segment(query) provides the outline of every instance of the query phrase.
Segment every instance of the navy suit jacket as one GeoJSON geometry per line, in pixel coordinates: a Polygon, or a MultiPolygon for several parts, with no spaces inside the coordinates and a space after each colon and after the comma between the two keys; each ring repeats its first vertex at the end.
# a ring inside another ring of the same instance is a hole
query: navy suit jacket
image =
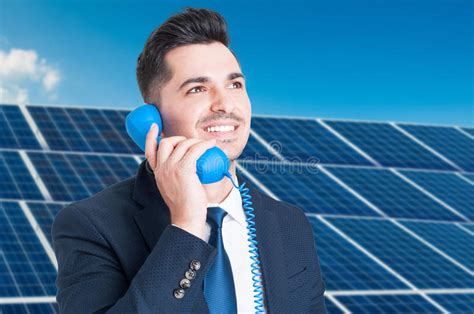
{"type": "MultiPolygon", "coordinates": [[[[136,176],[113,185],[87,199],[73,203],[61,210],[56,217],[52,227],[53,245],[58,263],[57,296],[60,312],[69,313],[115,312],[152,313],[209,313],[202,289],[203,280],[216,255],[216,249],[205,241],[180,228],[171,225],[169,210],[157,188],[153,174],[146,169],[145,160],[140,166],[136,176]],[[176,298],[173,292],[188,269],[192,260],[200,261],[201,266],[182,298],[176,298]]],[[[302,210],[290,204],[276,200],[261,193],[247,181],[254,209],[254,218],[264,284],[264,299],[269,313],[326,313],[324,298],[325,285],[322,278],[311,225],[302,210]]],[[[246,180],[237,174],[240,184],[246,180]]]]}

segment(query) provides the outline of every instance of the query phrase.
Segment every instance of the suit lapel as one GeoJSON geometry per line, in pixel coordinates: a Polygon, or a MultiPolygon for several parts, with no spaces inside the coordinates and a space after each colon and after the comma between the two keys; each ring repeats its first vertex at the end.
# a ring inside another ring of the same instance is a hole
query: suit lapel
{"type": "Polygon", "coordinates": [[[164,230],[171,222],[169,209],[158,190],[153,173],[147,167],[145,159],[141,164],[138,171],[133,195],[134,200],[141,204],[144,207],[134,215],[134,219],[140,230],[145,240],[150,251],[153,249],[160,236],[164,230]]]}
{"type": "MultiPolygon", "coordinates": [[[[255,216],[254,220],[256,230],[259,252],[264,284],[264,300],[268,311],[275,312],[289,312],[288,305],[288,286],[283,243],[276,214],[270,209],[264,199],[269,197],[262,194],[248,181],[245,186],[249,188],[255,216]]],[[[155,181],[153,173],[147,168],[145,159],[139,167],[137,174],[133,196],[134,200],[141,204],[144,207],[134,215],[134,219],[140,230],[151,252],[167,225],[171,224],[169,209],[158,190],[155,181]]],[[[238,182],[242,183],[247,181],[237,173],[238,182]]]]}

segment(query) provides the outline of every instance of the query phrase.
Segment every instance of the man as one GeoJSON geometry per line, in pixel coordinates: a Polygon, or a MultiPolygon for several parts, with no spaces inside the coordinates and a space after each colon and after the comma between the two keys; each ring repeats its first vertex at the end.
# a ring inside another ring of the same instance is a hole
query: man
{"type": "MultiPolygon", "coordinates": [[[[231,162],[230,172],[234,180],[242,184],[243,178],[236,173],[235,161],[244,149],[249,136],[251,108],[239,62],[228,47],[229,43],[225,20],[218,14],[206,9],[189,9],[171,17],[148,38],[137,64],[137,79],[145,102],[155,105],[162,116],[163,130],[161,143],[156,145],[157,129],[154,125],[148,133],[145,154],[147,159],[140,166],[136,177],[120,182],[89,198],[72,204],[61,211],[55,219],[52,232],[55,252],[58,260],[57,301],[62,312],[209,313],[255,312],[252,260],[248,248],[247,223],[239,192],[228,178],[212,184],[201,184],[196,174],[196,160],[209,148],[217,146],[225,152],[231,162]],[[211,209],[221,212],[221,229],[207,217],[211,209]],[[222,269],[215,272],[214,263],[222,269]]],[[[295,206],[275,200],[261,193],[253,185],[248,185],[252,197],[259,254],[259,271],[263,285],[263,311],[278,313],[325,313],[324,294],[325,286],[322,279],[311,226],[303,212],[295,206]]]]}

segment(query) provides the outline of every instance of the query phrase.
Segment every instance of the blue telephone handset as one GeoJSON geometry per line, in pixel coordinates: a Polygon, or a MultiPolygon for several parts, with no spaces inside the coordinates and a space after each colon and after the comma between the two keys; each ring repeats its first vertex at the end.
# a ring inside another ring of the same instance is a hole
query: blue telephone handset
{"type": "MultiPolygon", "coordinates": [[[[126,120],[126,130],[135,143],[140,147],[142,151],[145,151],[146,136],[153,122],[156,123],[158,127],[158,131],[157,144],[161,140],[162,120],[159,112],[155,105],[149,104],[145,104],[137,108],[127,115],[126,120]]],[[[202,184],[208,184],[220,181],[226,176],[230,177],[231,175],[228,171],[230,163],[224,152],[216,146],[207,150],[197,161],[196,172],[202,184]]]]}
{"type": "MultiPolygon", "coordinates": [[[[264,309],[262,283],[260,270],[258,265],[260,264],[256,235],[256,231],[252,204],[248,188],[245,188],[245,182],[240,187],[236,185],[229,171],[230,162],[224,152],[216,146],[207,150],[197,161],[196,172],[202,184],[214,183],[222,180],[224,176],[228,177],[241,194],[243,207],[247,218],[248,239],[252,262],[251,266],[254,294],[255,309],[256,313],[263,313],[264,309]]],[[[145,151],[146,136],[152,124],[156,122],[158,129],[157,144],[161,139],[162,121],[158,109],[153,104],[145,104],[138,107],[128,114],[125,122],[127,132],[135,143],[140,147],[142,151],[145,151]]]]}

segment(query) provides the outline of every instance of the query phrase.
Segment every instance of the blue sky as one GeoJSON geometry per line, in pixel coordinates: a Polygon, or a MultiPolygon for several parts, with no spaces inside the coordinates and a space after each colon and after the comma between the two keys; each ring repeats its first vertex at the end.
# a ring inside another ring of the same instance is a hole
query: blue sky
{"type": "Polygon", "coordinates": [[[2,0],[0,4],[0,61],[4,65],[0,72],[0,85],[5,99],[19,99],[36,104],[57,104],[132,108],[142,103],[135,77],[136,59],[151,31],[172,14],[187,6],[211,8],[222,14],[228,22],[232,48],[238,56],[247,79],[248,89],[254,113],[263,114],[412,122],[468,126],[474,124],[473,63],[474,22],[472,0],[391,1],[294,1],[24,1],[2,0]],[[18,67],[16,62],[28,63],[18,67]]]}

